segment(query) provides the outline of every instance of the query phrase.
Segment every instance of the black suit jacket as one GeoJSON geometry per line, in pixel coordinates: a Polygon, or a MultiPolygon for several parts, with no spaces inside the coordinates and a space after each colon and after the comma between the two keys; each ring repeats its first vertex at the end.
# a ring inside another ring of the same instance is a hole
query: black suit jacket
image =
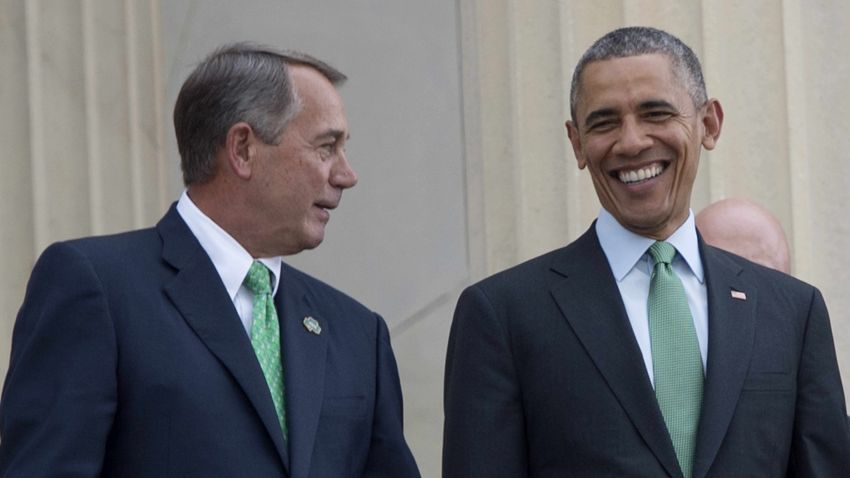
{"type": "MultiPolygon", "coordinates": [[[[570,245],[493,276],[468,288],[459,299],[450,335],[445,382],[444,477],[449,478],[595,477],[681,477],[681,471],[615,281],[593,227],[570,245]]],[[[694,477],[850,477],[850,447],[844,400],[826,308],[819,292],[812,286],[699,242],[707,282],[709,322],[707,370],[694,467],[694,477]],[[731,291],[744,292],[746,300],[733,297],[731,291]]]]}
{"type": "Polygon", "coordinates": [[[357,302],[319,281],[284,264],[275,303],[280,316],[289,441],[282,436],[268,388],[250,342],[214,266],[173,206],[156,228],[105,237],[69,241],[48,247],[36,264],[14,330],[11,360],[0,406],[0,476],[7,477],[280,477],[407,477],[420,476],[402,433],[402,402],[396,366],[384,320],[357,302]],[[320,335],[308,332],[301,322],[310,315],[323,327],[320,335]]]}

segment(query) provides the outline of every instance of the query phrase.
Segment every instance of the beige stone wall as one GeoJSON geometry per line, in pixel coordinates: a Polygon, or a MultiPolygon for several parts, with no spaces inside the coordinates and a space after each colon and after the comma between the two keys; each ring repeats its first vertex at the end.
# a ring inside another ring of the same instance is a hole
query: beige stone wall
{"type": "Polygon", "coordinates": [[[319,2],[148,0],[0,0],[0,143],[5,151],[0,179],[0,270],[0,373],[6,370],[12,325],[34,260],[47,243],[60,239],[152,225],[180,190],[168,116],[175,89],[198,56],[222,41],[253,39],[314,52],[343,68],[352,79],[343,90],[354,134],[349,151],[362,180],[335,216],[326,245],[295,259],[297,265],[344,289],[385,315],[391,327],[405,392],[407,433],[425,477],[440,476],[442,365],[453,302],[463,285],[573,240],[588,227],[599,207],[589,177],[577,169],[562,126],[568,115],[567,91],[574,63],[595,38],[620,25],[645,24],[669,30],[689,43],[703,60],[710,95],[720,98],[727,117],[717,150],[703,156],[692,205],[696,209],[723,197],[744,196],[762,203],[779,217],[794,243],[793,272],[821,288],[829,305],[846,389],[850,391],[850,296],[844,289],[850,281],[850,220],[847,216],[850,134],[850,4],[841,0],[670,1],[652,0],[436,0],[425,8],[422,1],[319,2]],[[226,8],[240,8],[240,15],[223,13],[226,8]]]}
{"type": "Polygon", "coordinates": [[[160,113],[162,90],[159,72],[158,1],[70,0],[0,0],[0,143],[4,151],[0,181],[0,242],[4,251],[0,258],[0,270],[5,271],[0,281],[0,369],[5,377],[15,314],[23,298],[25,284],[37,256],[50,242],[75,237],[119,231],[152,224],[166,206],[160,113]]]}

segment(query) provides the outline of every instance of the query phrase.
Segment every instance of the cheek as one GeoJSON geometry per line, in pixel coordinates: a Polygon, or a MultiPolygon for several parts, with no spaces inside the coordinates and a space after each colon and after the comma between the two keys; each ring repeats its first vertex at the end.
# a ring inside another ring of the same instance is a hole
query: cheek
{"type": "Polygon", "coordinates": [[[695,143],[689,140],[683,142],[683,146],[681,152],[683,160],[683,168],[687,176],[692,178],[696,175],[698,167],[699,158],[701,147],[699,143],[695,143]]]}
{"type": "Polygon", "coordinates": [[[306,160],[300,160],[286,171],[286,179],[291,188],[306,190],[311,185],[316,182],[317,172],[317,168],[316,163],[306,160]]]}
{"type": "Polygon", "coordinates": [[[607,176],[603,169],[604,163],[605,148],[595,148],[591,146],[586,149],[584,158],[587,169],[595,181],[601,181],[605,180],[607,176]]]}
{"type": "Polygon", "coordinates": [[[584,147],[583,151],[584,157],[589,166],[597,168],[601,167],[601,163],[611,150],[615,143],[615,139],[609,135],[603,134],[596,134],[591,136],[586,136],[583,143],[584,147]]]}
{"type": "Polygon", "coordinates": [[[682,119],[676,122],[676,127],[670,129],[664,135],[669,145],[678,145],[678,147],[692,153],[696,148],[697,152],[701,145],[701,124],[682,119]]]}
{"type": "Polygon", "coordinates": [[[324,187],[329,181],[332,162],[330,161],[324,161],[314,165],[309,171],[310,181],[315,187],[324,187]]]}

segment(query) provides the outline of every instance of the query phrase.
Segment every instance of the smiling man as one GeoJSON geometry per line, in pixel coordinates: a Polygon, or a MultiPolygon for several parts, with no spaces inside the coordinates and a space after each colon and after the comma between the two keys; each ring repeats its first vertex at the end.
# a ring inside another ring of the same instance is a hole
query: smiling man
{"type": "Polygon", "coordinates": [[[402,433],[402,399],[396,365],[383,319],[343,293],[285,264],[281,258],[321,244],[332,211],[357,180],[344,152],[349,130],[337,86],[345,80],[343,73],[308,55],[237,43],[214,52],[193,71],[181,89],[173,114],[186,191],[154,228],[105,237],[87,238],[54,244],[45,251],[34,268],[14,330],[11,359],[0,408],[0,477],[281,477],[304,478],[375,477],[419,477],[419,473],[402,433]]]}
{"type": "Polygon", "coordinates": [[[458,301],[450,337],[445,378],[444,474],[447,478],[490,477],[716,477],[749,476],[840,477],[850,472],[850,452],[844,399],[827,312],[821,294],[809,285],[705,244],[697,233],[689,203],[702,149],[714,149],[721,132],[724,114],[719,102],[707,96],[700,64],[691,49],[670,34],[651,28],[633,27],[613,31],[594,43],[577,63],[570,94],[572,118],[566,126],[579,168],[588,170],[602,207],[597,220],[576,242],[469,286],[458,301]]]}

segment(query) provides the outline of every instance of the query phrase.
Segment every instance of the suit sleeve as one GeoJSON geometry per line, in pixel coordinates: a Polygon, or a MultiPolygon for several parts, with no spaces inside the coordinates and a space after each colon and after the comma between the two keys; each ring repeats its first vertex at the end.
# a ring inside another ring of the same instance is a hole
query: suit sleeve
{"type": "Polygon", "coordinates": [[[402,396],[397,366],[391,347],[389,333],[386,324],[380,316],[376,316],[378,329],[377,338],[377,387],[372,437],[368,456],[363,474],[363,478],[419,478],[420,474],[414,458],[405,440],[403,433],[403,413],[402,396]]]}
{"type": "Polygon", "coordinates": [[[814,290],[803,337],[803,344],[797,380],[797,399],[791,455],[789,465],[789,477],[837,477],[850,475],[850,433],[846,416],[845,402],[827,310],[820,292],[814,290]]]}
{"type": "Polygon", "coordinates": [[[0,405],[0,477],[96,477],[101,471],[107,438],[116,407],[116,340],[102,285],[89,261],[68,244],[57,244],[47,249],[36,264],[29,282],[24,302],[18,314],[13,334],[11,358],[0,405]]]}
{"type": "Polygon", "coordinates": [[[451,329],[446,360],[444,399],[445,421],[443,447],[443,478],[521,478],[527,476],[527,457],[519,379],[511,351],[509,335],[488,297],[475,285],[464,291],[458,302],[451,329]]]}

